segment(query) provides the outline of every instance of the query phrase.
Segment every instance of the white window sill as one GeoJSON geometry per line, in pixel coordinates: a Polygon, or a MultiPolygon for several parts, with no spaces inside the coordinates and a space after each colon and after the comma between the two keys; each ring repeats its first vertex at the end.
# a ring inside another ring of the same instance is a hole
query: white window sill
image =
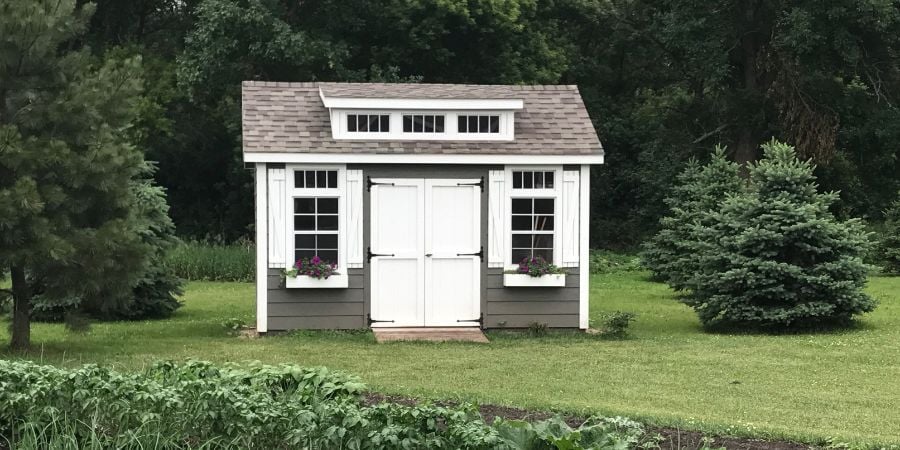
{"type": "Polygon", "coordinates": [[[287,276],[285,278],[285,287],[289,289],[306,288],[348,288],[348,278],[346,274],[338,274],[330,276],[326,279],[319,279],[304,275],[300,275],[295,277],[287,276]]]}
{"type": "Polygon", "coordinates": [[[533,277],[527,274],[516,274],[504,273],[503,278],[505,287],[564,287],[565,285],[566,274],[550,274],[537,277],[533,277]]]}

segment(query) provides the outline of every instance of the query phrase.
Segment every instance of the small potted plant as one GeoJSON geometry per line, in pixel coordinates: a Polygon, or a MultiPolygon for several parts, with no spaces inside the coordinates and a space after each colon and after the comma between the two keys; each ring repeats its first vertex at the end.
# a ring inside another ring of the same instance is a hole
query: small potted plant
{"type": "Polygon", "coordinates": [[[523,259],[515,270],[506,271],[504,274],[504,286],[511,287],[565,287],[565,271],[540,257],[532,257],[523,259]]]}
{"type": "Polygon", "coordinates": [[[347,287],[347,277],[341,274],[336,271],[336,264],[329,262],[323,260],[316,255],[311,258],[303,258],[299,260],[289,269],[285,270],[285,286],[288,288],[343,288],[347,287]]]}

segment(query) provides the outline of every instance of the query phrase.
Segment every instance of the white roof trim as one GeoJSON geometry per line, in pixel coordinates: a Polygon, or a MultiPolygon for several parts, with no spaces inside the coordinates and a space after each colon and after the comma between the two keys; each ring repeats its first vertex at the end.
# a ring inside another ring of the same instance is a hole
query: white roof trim
{"type": "Polygon", "coordinates": [[[314,164],[330,163],[339,164],[355,163],[362,164],[552,164],[556,165],[565,164],[604,164],[604,155],[561,155],[543,154],[537,155],[511,154],[419,154],[335,153],[301,153],[271,152],[250,152],[244,154],[244,161],[248,163],[291,163],[314,164]]]}
{"type": "Polygon", "coordinates": [[[522,110],[525,102],[521,99],[433,99],[411,98],[407,99],[389,98],[345,98],[327,97],[320,87],[319,93],[325,107],[339,109],[366,109],[389,110],[397,109],[416,110],[489,110],[505,111],[522,110]]]}

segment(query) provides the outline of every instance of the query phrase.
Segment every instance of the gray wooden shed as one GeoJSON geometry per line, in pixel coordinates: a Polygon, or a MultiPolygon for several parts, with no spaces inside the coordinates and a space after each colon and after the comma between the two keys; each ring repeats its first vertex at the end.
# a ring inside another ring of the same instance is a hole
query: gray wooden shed
{"type": "Polygon", "coordinates": [[[244,82],[242,96],[243,152],[245,162],[255,166],[257,269],[257,328],[259,332],[299,329],[347,329],[373,327],[448,327],[517,328],[539,323],[550,327],[587,328],[590,165],[603,163],[603,150],[576,86],[244,82]],[[336,273],[325,279],[305,275],[284,276],[297,261],[317,257],[334,265],[336,273]],[[520,259],[540,257],[563,269],[563,274],[534,277],[513,273],[520,259]]]}

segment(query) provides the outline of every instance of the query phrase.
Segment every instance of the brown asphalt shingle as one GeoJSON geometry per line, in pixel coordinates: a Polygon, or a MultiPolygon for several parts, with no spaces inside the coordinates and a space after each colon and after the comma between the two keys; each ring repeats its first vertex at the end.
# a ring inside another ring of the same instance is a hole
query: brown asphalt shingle
{"type": "Polygon", "coordinates": [[[483,85],[356,83],[297,83],[244,81],[242,93],[243,152],[328,153],[515,154],[588,155],[604,153],[576,86],[483,85]],[[515,141],[395,141],[373,140],[332,140],[328,111],[322,103],[319,92],[320,87],[327,97],[368,98],[503,99],[522,99],[525,108],[515,113],[515,141]]]}

